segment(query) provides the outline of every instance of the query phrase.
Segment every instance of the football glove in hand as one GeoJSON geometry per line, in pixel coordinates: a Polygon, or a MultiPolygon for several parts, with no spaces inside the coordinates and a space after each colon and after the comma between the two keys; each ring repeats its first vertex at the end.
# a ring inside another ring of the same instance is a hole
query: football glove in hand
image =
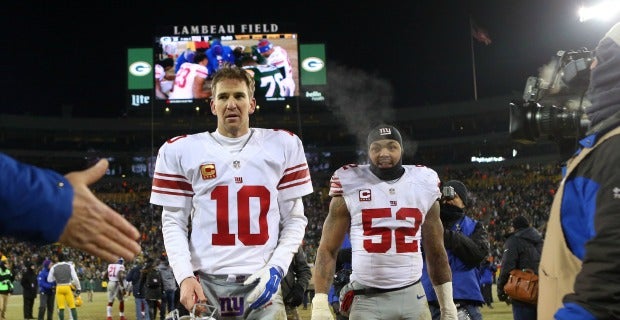
{"type": "Polygon", "coordinates": [[[249,277],[244,283],[244,285],[249,285],[257,281],[259,281],[255,288],[247,295],[247,300],[251,309],[257,309],[259,308],[271,300],[272,295],[278,291],[283,275],[283,271],[278,266],[265,266],[257,272],[249,277]]]}
{"type": "Polygon", "coordinates": [[[311,320],[335,320],[332,313],[328,302],[328,298],[327,294],[323,293],[316,293],[312,301],[311,320]]]}

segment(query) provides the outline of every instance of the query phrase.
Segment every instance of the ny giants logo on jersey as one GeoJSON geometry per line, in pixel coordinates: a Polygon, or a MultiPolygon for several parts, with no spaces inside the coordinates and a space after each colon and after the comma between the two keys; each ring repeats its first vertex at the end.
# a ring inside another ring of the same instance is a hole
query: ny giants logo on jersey
{"type": "Polygon", "coordinates": [[[359,190],[359,201],[371,201],[372,197],[371,196],[371,190],[369,189],[361,189],[363,190],[359,190]]]}
{"type": "Polygon", "coordinates": [[[215,164],[210,163],[208,164],[204,164],[200,166],[200,172],[203,180],[213,179],[217,177],[217,173],[216,171],[215,164]]]}

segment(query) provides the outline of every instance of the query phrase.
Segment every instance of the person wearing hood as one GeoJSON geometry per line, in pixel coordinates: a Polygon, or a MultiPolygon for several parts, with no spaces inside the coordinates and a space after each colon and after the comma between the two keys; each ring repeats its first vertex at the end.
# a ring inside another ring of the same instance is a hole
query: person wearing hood
{"type": "MultiPolygon", "coordinates": [[[[468,191],[464,183],[458,180],[451,180],[442,184],[442,196],[440,200],[440,217],[444,230],[443,236],[452,274],[453,295],[455,303],[460,312],[468,314],[471,320],[482,320],[480,308],[485,302],[481,289],[479,278],[479,268],[481,264],[490,253],[490,247],[487,230],[481,223],[467,216],[464,210],[469,203],[468,191]]],[[[433,319],[440,319],[439,305],[427,271],[427,265],[423,264],[422,283],[425,289],[431,313],[433,319]]]]}
{"type": "Polygon", "coordinates": [[[31,262],[26,263],[26,271],[22,275],[20,282],[23,289],[23,309],[24,319],[34,319],[33,314],[33,310],[34,302],[37,296],[38,287],[37,280],[37,275],[35,271],[35,265],[31,262]]]}
{"type": "MultiPolygon", "coordinates": [[[[542,236],[538,230],[530,226],[529,220],[525,216],[519,215],[512,220],[512,225],[515,231],[506,241],[504,245],[504,251],[501,263],[501,270],[497,282],[497,293],[499,301],[508,301],[508,296],[504,291],[504,287],[508,281],[511,271],[515,269],[532,269],[536,274],[540,261],[541,253],[543,245],[543,240],[542,236]]],[[[537,317],[536,305],[514,300],[512,300],[513,319],[518,320],[535,320],[537,317]]]]}
{"type": "Polygon", "coordinates": [[[382,124],[371,129],[367,137],[369,164],[350,164],[337,169],[331,177],[329,194],[332,198],[324,224],[315,262],[315,269],[313,277],[316,293],[312,301],[312,320],[334,320],[328,299],[328,293],[334,278],[338,254],[347,233],[350,237],[352,257],[352,272],[348,282],[340,291],[339,297],[340,305],[339,313],[352,319],[429,319],[430,315],[424,289],[420,281],[425,258],[429,269],[429,274],[433,288],[437,295],[442,319],[457,319],[457,309],[453,301],[451,272],[443,242],[443,229],[440,218],[439,199],[441,195],[438,175],[433,169],[420,165],[403,165],[403,141],[399,130],[392,125],[382,124]]]}
{"type": "Polygon", "coordinates": [[[584,109],[590,123],[590,128],[579,142],[578,150],[567,162],[563,172],[563,179],[555,195],[548,222],[540,268],[538,314],[541,319],[618,319],[620,315],[620,229],[620,148],[620,23],[616,23],[599,42],[594,52],[594,59],[590,67],[590,80],[587,97],[591,104],[584,109]]]}

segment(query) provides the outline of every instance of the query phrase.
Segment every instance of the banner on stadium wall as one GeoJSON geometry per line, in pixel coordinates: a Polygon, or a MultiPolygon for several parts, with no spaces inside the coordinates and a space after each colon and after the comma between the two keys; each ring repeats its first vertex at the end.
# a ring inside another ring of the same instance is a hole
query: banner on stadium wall
{"type": "Polygon", "coordinates": [[[153,52],[153,48],[132,48],[128,50],[128,90],[145,89],[153,89],[154,81],[153,52]]]}
{"type": "Polygon", "coordinates": [[[325,44],[300,44],[300,56],[301,84],[305,86],[316,85],[327,85],[327,79],[325,57],[325,44]]]}

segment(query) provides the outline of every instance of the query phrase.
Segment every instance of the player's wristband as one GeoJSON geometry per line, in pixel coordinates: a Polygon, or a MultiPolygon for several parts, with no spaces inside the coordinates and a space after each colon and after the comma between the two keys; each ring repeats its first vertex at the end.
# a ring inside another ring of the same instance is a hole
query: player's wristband
{"type": "Polygon", "coordinates": [[[328,295],[324,293],[316,293],[313,298],[312,300],[312,304],[314,309],[329,309],[328,295]]]}
{"type": "Polygon", "coordinates": [[[434,286],[433,287],[437,296],[438,302],[440,306],[440,308],[451,307],[451,305],[454,305],[453,296],[453,291],[452,282],[447,282],[440,285],[434,286]]]}

